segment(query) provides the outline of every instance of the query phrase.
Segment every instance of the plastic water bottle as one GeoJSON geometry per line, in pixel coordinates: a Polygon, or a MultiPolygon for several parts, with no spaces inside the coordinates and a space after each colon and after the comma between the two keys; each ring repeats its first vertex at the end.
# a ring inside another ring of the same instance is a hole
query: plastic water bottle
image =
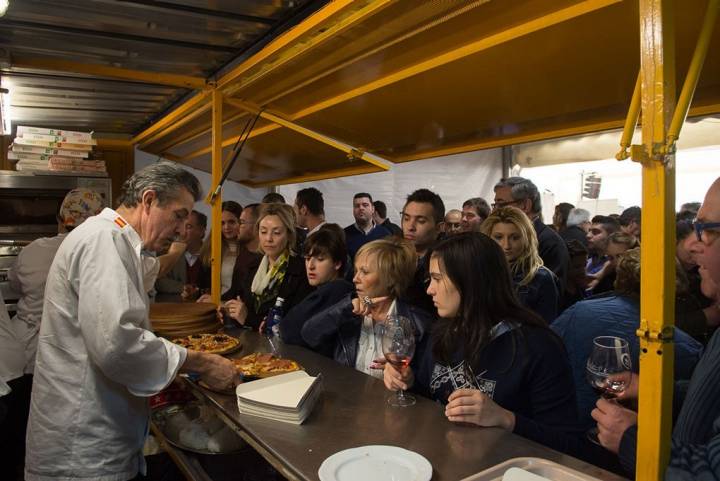
{"type": "Polygon", "coordinates": [[[276,338],[279,338],[280,334],[280,323],[282,319],[283,313],[283,307],[284,299],[280,297],[277,297],[274,307],[269,310],[267,315],[265,328],[266,334],[271,335],[276,338]]]}

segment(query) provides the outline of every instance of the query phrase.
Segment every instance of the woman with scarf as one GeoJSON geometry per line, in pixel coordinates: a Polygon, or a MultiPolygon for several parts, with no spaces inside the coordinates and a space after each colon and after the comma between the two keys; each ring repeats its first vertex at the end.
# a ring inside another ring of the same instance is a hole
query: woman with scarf
{"type": "Polygon", "coordinates": [[[557,279],[551,270],[543,266],[543,262],[538,253],[538,242],[535,230],[528,217],[520,210],[514,207],[503,207],[495,210],[483,223],[480,228],[481,232],[496,241],[500,246],[509,264],[514,286],[521,304],[538,314],[549,324],[558,316],[559,294],[557,279]]]}
{"type": "Polygon", "coordinates": [[[263,204],[256,225],[259,242],[259,249],[262,256],[249,270],[238,297],[227,302],[225,306],[228,315],[242,325],[257,329],[278,297],[284,300],[283,309],[285,313],[299,303],[312,291],[306,276],[304,259],[292,251],[291,247],[296,245],[295,215],[291,206],[284,204],[263,204]]]}

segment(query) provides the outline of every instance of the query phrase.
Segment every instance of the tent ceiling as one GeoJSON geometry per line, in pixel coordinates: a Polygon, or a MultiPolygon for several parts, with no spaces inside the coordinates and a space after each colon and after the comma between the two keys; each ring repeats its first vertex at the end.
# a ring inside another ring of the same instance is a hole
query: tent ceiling
{"type": "MultiPolygon", "coordinates": [[[[249,61],[221,87],[228,95],[264,107],[313,130],[394,162],[400,162],[478,149],[621,127],[630,101],[639,66],[639,21],[636,1],[525,0],[485,1],[469,2],[368,2],[384,5],[354,23],[338,13],[259,61],[249,61]],[[320,39],[334,28],[338,33],[320,39]]],[[[210,149],[209,114],[164,135],[139,138],[142,149],[160,154],[164,152],[184,161],[204,159],[199,167],[208,170],[210,149]]],[[[697,37],[707,0],[689,0],[678,7],[676,16],[678,85],[682,83],[697,37]]],[[[282,127],[260,121],[250,137],[259,146],[283,145],[288,172],[275,171],[277,184],[299,171],[307,159],[297,141],[287,137],[282,127]]],[[[708,114],[720,111],[720,55],[709,54],[690,114],[708,114]]],[[[250,115],[233,109],[224,130],[225,147],[233,145],[250,115]]],[[[720,52],[720,32],[715,31],[710,52],[720,52]]],[[[315,160],[330,166],[336,162],[330,157],[315,160]]],[[[253,185],[253,180],[232,175],[233,179],[253,185]]]]}
{"type": "Polygon", "coordinates": [[[0,19],[0,75],[4,87],[10,89],[13,124],[42,126],[130,134],[136,133],[190,92],[181,85],[167,85],[164,80],[173,75],[194,79],[200,87],[224,66],[251,48],[267,41],[321,4],[310,0],[245,0],[241,2],[230,0],[213,1],[183,0],[152,2],[137,0],[12,0],[5,16],[0,19]],[[123,81],[114,77],[115,68],[151,74],[149,79],[123,81]]]}
{"type": "MultiPolygon", "coordinates": [[[[338,0],[331,2],[257,51],[212,77],[218,92],[228,99],[223,108],[223,152],[226,157],[255,110],[244,111],[238,100],[365,152],[398,162],[622,127],[639,67],[639,20],[636,0],[480,0],[469,2],[410,2],[387,0],[338,0]]],[[[273,122],[260,118],[230,179],[256,186],[352,173],[360,167],[349,165],[345,154],[273,122]]],[[[136,129],[133,141],[146,151],[210,171],[211,123],[209,89],[199,89],[145,130],[136,129]]],[[[676,62],[678,85],[683,82],[708,0],[688,0],[676,5],[676,62]]],[[[716,29],[690,114],[704,115],[720,113],[720,32],[716,29]]],[[[222,47],[228,45],[221,21],[204,38],[191,29],[181,41],[222,47]]],[[[207,77],[210,68],[167,70],[163,72],[207,77]]],[[[110,34],[149,35],[148,31],[109,29],[110,34]]],[[[153,107],[136,99],[126,105],[139,109],[153,107]]],[[[205,52],[209,65],[220,52],[212,49],[205,52]]],[[[123,67],[145,68],[140,59],[123,67]]],[[[371,164],[360,165],[369,171],[382,169],[371,164]]],[[[166,34],[175,41],[181,31],[166,34]]],[[[262,22],[249,24],[260,30],[262,22]]],[[[145,14],[156,14],[151,7],[145,14]]]]}

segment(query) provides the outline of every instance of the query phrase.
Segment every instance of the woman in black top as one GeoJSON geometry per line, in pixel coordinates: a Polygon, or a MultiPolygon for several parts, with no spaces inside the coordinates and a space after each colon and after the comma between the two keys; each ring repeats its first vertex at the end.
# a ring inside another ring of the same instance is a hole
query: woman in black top
{"type": "Polygon", "coordinates": [[[544,266],[538,252],[538,241],[535,228],[525,213],[515,207],[509,206],[496,209],[483,223],[480,228],[481,232],[496,241],[500,245],[509,264],[513,282],[521,304],[541,316],[548,324],[556,318],[558,313],[559,297],[558,280],[552,271],[544,266]]]}
{"type": "Polygon", "coordinates": [[[225,305],[228,315],[242,325],[257,328],[264,319],[278,297],[284,298],[283,308],[287,311],[302,301],[313,290],[306,278],[304,260],[290,249],[296,243],[295,224],[295,215],[291,206],[284,204],[263,204],[256,226],[258,232],[259,248],[264,255],[249,270],[238,298],[228,301],[225,305]]]}
{"type": "Polygon", "coordinates": [[[568,433],[577,431],[577,412],[571,368],[562,342],[546,325],[540,317],[520,304],[515,293],[507,263],[501,249],[495,241],[480,233],[468,232],[447,239],[436,246],[430,257],[430,285],[428,290],[441,318],[434,323],[429,342],[420,344],[411,366],[399,371],[390,364],[385,364],[384,381],[389,390],[405,389],[413,386],[414,390],[446,404],[445,414],[449,421],[485,426],[497,426],[565,451],[570,443],[568,433]]]}
{"type": "Polygon", "coordinates": [[[326,228],[327,224],[307,238],[303,247],[308,284],[316,289],[301,302],[287,312],[280,324],[280,334],[283,341],[290,344],[306,345],[300,333],[303,326],[309,318],[335,304],[353,290],[353,285],[342,277],[348,258],[343,229],[326,228]]]}

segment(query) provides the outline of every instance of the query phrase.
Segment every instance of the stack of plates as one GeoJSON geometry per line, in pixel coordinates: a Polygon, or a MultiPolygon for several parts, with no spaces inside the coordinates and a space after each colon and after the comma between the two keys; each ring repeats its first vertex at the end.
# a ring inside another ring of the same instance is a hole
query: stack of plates
{"type": "Polygon", "coordinates": [[[294,424],[302,424],[311,412],[321,392],[321,376],[314,377],[309,375],[304,371],[296,371],[276,376],[241,384],[236,387],[239,412],[241,413],[294,424]]]}
{"type": "Polygon", "coordinates": [[[216,305],[211,303],[155,303],[150,306],[149,315],[153,329],[158,335],[169,338],[183,337],[195,334],[212,333],[217,332],[221,325],[217,319],[216,312],[216,305]]]}

